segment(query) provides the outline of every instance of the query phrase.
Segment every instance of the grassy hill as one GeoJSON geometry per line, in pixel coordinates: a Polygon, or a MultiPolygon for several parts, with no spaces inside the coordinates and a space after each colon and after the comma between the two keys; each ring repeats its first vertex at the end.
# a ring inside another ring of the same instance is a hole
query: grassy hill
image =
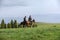
{"type": "Polygon", "coordinates": [[[11,28],[7,29],[9,28],[4,29],[0,29],[0,40],[60,40],[60,24],[53,24],[49,23],[51,24],[47,23],[37,23],[38,25],[38,27],[32,28],[11,28]]]}

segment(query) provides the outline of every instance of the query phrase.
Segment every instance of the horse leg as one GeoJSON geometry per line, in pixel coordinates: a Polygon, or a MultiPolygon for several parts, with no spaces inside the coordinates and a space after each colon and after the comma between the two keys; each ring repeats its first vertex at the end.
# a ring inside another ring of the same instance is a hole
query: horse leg
{"type": "Polygon", "coordinates": [[[25,27],[23,24],[23,29],[25,27]]]}
{"type": "Polygon", "coordinates": [[[26,23],[25,25],[24,23],[23,28],[26,27],[26,23]]]}

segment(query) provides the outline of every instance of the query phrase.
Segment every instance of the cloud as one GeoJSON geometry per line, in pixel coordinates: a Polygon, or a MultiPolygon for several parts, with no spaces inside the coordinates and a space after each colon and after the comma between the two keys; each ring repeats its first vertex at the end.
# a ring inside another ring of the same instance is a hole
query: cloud
{"type": "Polygon", "coordinates": [[[35,17],[33,18],[37,20],[35,21],[48,22],[60,22],[60,16],[59,18],[60,14],[60,0],[0,0],[0,6],[3,6],[1,7],[0,8],[0,18],[11,17],[20,17],[18,18],[31,15],[34,15],[33,17],[35,17]]]}
{"type": "Polygon", "coordinates": [[[2,6],[27,6],[27,5],[26,1],[22,0],[2,0],[2,4],[0,3],[2,6]]]}
{"type": "Polygon", "coordinates": [[[0,3],[2,6],[29,6],[42,8],[58,8],[59,7],[59,3],[60,1],[58,0],[0,0],[2,3],[3,4],[0,3]]]}
{"type": "Polygon", "coordinates": [[[2,0],[0,0],[0,7],[2,3],[2,0]]]}
{"type": "Polygon", "coordinates": [[[0,15],[3,16],[5,16],[2,14],[6,14],[8,16],[17,16],[20,15],[18,16],[27,15],[31,15],[29,14],[33,15],[37,15],[38,13],[38,15],[43,14],[60,14],[60,8],[58,2],[58,0],[2,0],[2,5],[4,6],[8,6],[6,7],[2,7],[0,10],[1,10],[0,15]]]}

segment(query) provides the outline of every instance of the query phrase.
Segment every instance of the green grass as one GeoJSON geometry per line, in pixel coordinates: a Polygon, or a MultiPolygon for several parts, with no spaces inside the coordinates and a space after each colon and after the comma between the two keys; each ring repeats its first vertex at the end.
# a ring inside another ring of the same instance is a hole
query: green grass
{"type": "Polygon", "coordinates": [[[60,40],[60,24],[53,24],[41,23],[37,23],[38,25],[38,27],[32,28],[11,28],[7,29],[9,28],[4,29],[0,29],[0,40],[60,40]]]}

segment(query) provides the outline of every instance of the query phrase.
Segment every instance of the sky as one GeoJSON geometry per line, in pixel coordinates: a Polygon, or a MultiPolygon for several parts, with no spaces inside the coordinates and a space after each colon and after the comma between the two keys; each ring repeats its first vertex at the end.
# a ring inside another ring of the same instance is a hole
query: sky
{"type": "Polygon", "coordinates": [[[38,21],[42,21],[42,22],[53,22],[54,21],[54,22],[60,22],[59,20],[60,20],[60,0],[0,0],[0,16],[1,18],[5,18],[5,17],[24,17],[25,15],[28,16],[31,15],[34,16],[34,18],[36,18],[36,21],[38,19],[38,21]],[[39,18],[39,19],[38,18],[39,18]],[[43,18],[43,19],[42,19],[43,18]],[[55,21],[54,20],[55,20],[55,21]]]}

